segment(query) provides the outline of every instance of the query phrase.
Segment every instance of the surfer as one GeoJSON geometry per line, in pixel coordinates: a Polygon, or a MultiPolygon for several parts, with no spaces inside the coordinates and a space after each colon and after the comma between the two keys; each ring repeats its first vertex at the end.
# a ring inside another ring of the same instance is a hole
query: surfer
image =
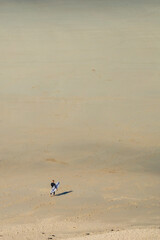
{"type": "MultiPolygon", "coordinates": [[[[56,190],[57,188],[57,187],[54,181],[55,180],[52,180],[51,185],[51,189],[53,189],[53,186],[56,190]]],[[[50,195],[55,195],[55,190],[54,192],[50,192],[50,195]]]]}

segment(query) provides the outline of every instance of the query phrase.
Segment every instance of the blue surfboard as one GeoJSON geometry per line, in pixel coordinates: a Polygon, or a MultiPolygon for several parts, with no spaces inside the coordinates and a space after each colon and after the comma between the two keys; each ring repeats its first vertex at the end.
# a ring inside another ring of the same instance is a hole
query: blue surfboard
{"type": "Polygon", "coordinates": [[[58,182],[57,181],[56,186],[53,187],[50,192],[52,194],[53,193],[58,189],[60,182],[58,182]]]}

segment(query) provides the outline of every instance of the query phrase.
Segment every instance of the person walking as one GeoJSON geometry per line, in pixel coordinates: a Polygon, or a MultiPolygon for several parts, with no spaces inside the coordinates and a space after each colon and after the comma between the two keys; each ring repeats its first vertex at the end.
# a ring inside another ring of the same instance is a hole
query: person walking
{"type": "Polygon", "coordinates": [[[57,190],[57,187],[54,180],[53,179],[51,183],[50,186],[51,184],[51,189],[50,194],[51,196],[55,196],[55,190],[57,190]],[[55,189],[54,191],[52,190],[55,189]]]}

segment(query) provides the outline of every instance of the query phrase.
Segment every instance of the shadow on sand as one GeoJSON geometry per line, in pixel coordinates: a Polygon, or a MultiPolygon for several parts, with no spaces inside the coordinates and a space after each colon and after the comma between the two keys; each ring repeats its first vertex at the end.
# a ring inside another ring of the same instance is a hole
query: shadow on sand
{"type": "Polygon", "coordinates": [[[68,194],[74,191],[65,191],[67,192],[63,192],[55,195],[56,196],[60,196],[68,194]]]}

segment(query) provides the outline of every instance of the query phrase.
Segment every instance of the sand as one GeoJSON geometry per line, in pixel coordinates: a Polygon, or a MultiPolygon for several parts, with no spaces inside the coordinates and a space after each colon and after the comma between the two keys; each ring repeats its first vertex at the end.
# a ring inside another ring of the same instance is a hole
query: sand
{"type": "MultiPolygon", "coordinates": [[[[13,239],[49,239],[55,235],[57,239],[77,238],[82,239],[159,239],[159,222],[160,218],[159,211],[159,176],[156,171],[152,172],[148,171],[148,166],[144,172],[143,161],[147,159],[148,152],[145,156],[143,149],[138,152],[131,148],[125,148],[120,145],[114,145],[112,142],[112,147],[108,145],[104,146],[100,145],[96,150],[96,157],[87,157],[90,147],[94,156],[95,146],[79,146],[74,148],[74,155],[82,159],[74,161],[64,159],[48,158],[40,160],[20,163],[15,161],[14,167],[7,164],[1,164],[2,173],[1,178],[0,232],[1,238],[6,240],[13,239]],[[60,180],[60,186],[55,197],[49,197],[51,175],[52,177],[54,172],[55,181],[60,180]],[[107,148],[107,161],[103,160],[103,155],[107,148]],[[133,165],[128,163],[133,158],[137,159],[133,165]],[[118,161],[115,153],[118,151],[118,161]],[[12,176],[12,181],[9,177],[12,176]]],[[[148,164],[150,167],[150,160],[148,164]]]]}
{"type": "Polygon", "coordinates": [[[120,239],[159,240],[160,214],[160,164],[159,160],[160,152],[160,83],[159,78],[160,74],[159,41],[160,3],[155,0],[111,0],[31,0],[6,0],[0,2],[0,164],[0,239],[5,240],[78,239],[120,239]],[[49,197],[51,179],[60,182],[60,187],[55,197],[49,197]]]}
{"type": "Polygon", "coordinates": [[[68,231],[70,227],[70,231],[64,232],[64,222],[57,224],[57,220],[53,225],[50,220],[46,220],[39,224],[28,224],[13,226],[6,226],[0,228],[0,238],[8,240],[14,239],[18,240],[23,239],[23,240],[32,239],[38,239],[42,240],[47,239],[58,239],[65,240],[63,239],[72,240],[92,240],[90,239],[97,240],[104,240],[102,239],[110,240],[108,239],[115,240],[134,240],[138,239],[141,240],[152,240],[150,239],[159,240],[160,238],[160,228],[151,227],[131,228],[125,229],[115,228],[117,227],[112,228],[108,224],[105,231],[92,231],[88,231],[88,232],[84,230],[87,226],[83,227],[83,230],[83,231],[78,230],[78,227],[75,227],[76,223],[65,223],[65,225],[68,225],[68,231]]]}

